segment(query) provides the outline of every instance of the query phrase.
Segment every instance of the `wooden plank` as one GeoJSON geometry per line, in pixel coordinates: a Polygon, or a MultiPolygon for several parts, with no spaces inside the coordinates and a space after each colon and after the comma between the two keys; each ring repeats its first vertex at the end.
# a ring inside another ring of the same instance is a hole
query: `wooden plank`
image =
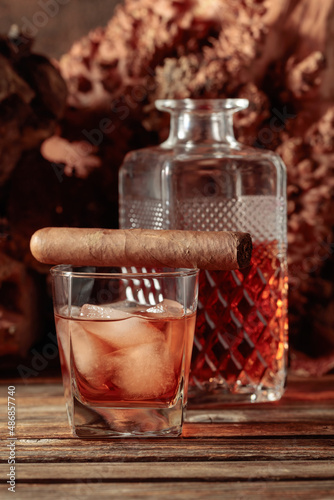
{"type": "MultiPolygon", "coordinates": [[[[235,405],[229,404],[218,406],[214,408],[194,409],[188,408],[188,412],[201,411],[206,410],[212,411],[216,410],[223,411],[241,411],[245,410],[249,411],[257,409],[265,412],[269,412],[278,409],[288,410],[293,409],[322,408],[329,407],[334,409],[334,400],[330,399],[326,400],[298,400],[300,399],[292,400],[281,399],[281,401],[269,403],[261,403],[243,404],[235,405]]],[[[37,391],[38,386],[31,386],[32,391],[27,392],[17,389],[16,394],[16,399],[22,402],[23,406],[28,408],[38,403],[42,406],[46,404],[46,402],[53,401],[58,404],[63,404],[64,401],[63,394],[51,389],[55,389],[51,385],[43,387],[43,391],[37,391]]],[[[6,402],[7,400],[7,395],[4,395],[4,397],[0,397],[0,400],[6,402]]]]}
{"type": "MultiPolygon", "coordinates": [[[[76,484],[17,484],[16,498],[23,500],[58,500],[63,498],[67,500],[82,499],[140,499],[179,500],[195,500],[199,499],[222,500],[237,500],[242,499],[253,500],[276,500],[301,498],[305,500],[333,500],[334,481],[325,480],[313,481],[260,482],[208,483],[195,482],[191,483],[184,482],[134,483],[116,483],[90,482],[84,479],[76,484]]],[[[2,497],[7,500],[13,498],[9,492],[2,497]]]]}
{"type": "MultiPolygon", "coordinates": [[[[320,460],[318,461],[290,461],[289,463],[274,461],[249,462],[245,461],[235,462],[211,462],[153,463],[101,463],[80,464],[73,463],[69,466],[68,464],[44,464],[38,463],[17,465],[16,476],[17,481],[21,484],[25,482],[74,482],[81,479],[113,482],[124,481],[134,482],[160,480],[165,479],[191,481],[191,480],[224,482],[258,480],[266,480],[333,479],[333,462],[320,460]]],[[[8,465],[0,465],[0,471],[1,477],[5,477],[8,470],[8,465]]]]}
{"type": "MultiPolygon", "coordinates": [[[[321,424],[325,426],[330,422],[334,422],[334,401],[320,401],[290,402],[288,407],[281,402],[264,405],[256,404],[251,405],[227,406],[220,410],[193,410],[187,412],[187,419],[193,422],[220,422],[225,424],[232,423],[254,423],[256,427],[260,422],[267,423],[306,423],[311,422],[321,424]]],[[[61,387],[52,385],[40,386],[35,386],[23,387],[23,392],[18,388],[16,395],[17,419],[18,424],[35,421],[37,413],[41,422],[52,422],[66,423],[66,417],[65,404],[61,387]]],[[[0,399],[0,405],[7,406],[7,396],[0,399]]]]}
{"type": "MultiPolygon", "coordinates": [[[[268,406],[264,408],[256,405],[242,408],[231,407],[220,410],[215,410],[187,411],[186,421],[194,423],[201,420],[211,424],[214,419],[221,423],[237,423],[250,422],[254,423],[265,422],[304,422],[311,421],[320,423],[327,421],[334,421],[334,404],[329,403],[320,405],[315,404],[313,405],[297,406],[286,408],[282,406],[268,406]]],[[[62,419],[66,416],[65,403],[63,399],[58,401],[53,398],[38,399],[26,401],[17,397],[16,402],[17,412],[20,418],[24,420],[36,418],[37,413],[42,418],[58,418],[62,419]]],[[[0,405],[7,406],[7,400],[2,400],[0,405]]]]}
{"type": "MultiPolygon", "coordinates": [[[[289,409],[280,407],[274,407],[263,409],[256,406],[249,408],[229,408],[224,410],[212,412],[191,412],[187,419],[186,425],[202,423],[206,425],[214,423],[221,424],[225,426],[237,424],[249,424],[254,426],[254,430],[262,424],[267,424],[267,428],[275,424],[291,424],[291,428],[295,427],[297,429],[299,424],[305,428],[309,423],[316,424],[320,427],[329,425],[334,423],[334,405],[311,405],[303,407],[290,407],[289,409]]],[[[32,423],[36,422],[37,415],[40,422],[48,423],[51,425],[66,424],[67,418],[64,399],[59,402],[47,397],[45,400],[31,400],[29,408],[23,400],[17,397],[16,404],[16,415],[17,425],[32,423]]],[[[0,401],[0,406],[4,409],[7,405],[7,400],[5,401],[0,401]]]]}
{"type": "MultiPolygon", "coordinates": [[[[324,400],[329,401],[334,401],[334,374],[330,374],[322,377],[314,377],[304,378],[289,376],[287,383],[287,388],[283,397],[282,401],[318,401],[324,400]]],[[[14,385],[16,389],[21,391],[21,395],[49,394],[51,396],[62,396],[63,392],[61,384],[61,378],[38,378],[32,377],[22,382],[22,378],[12,379],[4,379],[0,380],[0,395],[4,393],[9,385],[14,385]]]]}
{"type": "MultiPolygon", "coordinates": [[[[300,380],[292,381],[290,392],[297,394],[304,394],[304,400],[288,398],[289,390],[281,402],[269,404],[228,406],[218,411],[213,411],[210,416],[207,411],[188,411],[188,417],[195,422],[203,420],[209,422],[213,420],[224,424],[199,424],[187,423],[184,427],[184,437],[190,439],[195,437],[242,436],[288,436],[293,435],[306,436],[333,435],[334,419],[334,401],[330,399],[331,389],[334,385],[334,377],[330,376],[305,383],[300,380]],[[329,398],[328,402],[322,399],[311,402],[305,387],[311,387],[313,396],[321,388],[329,398]]],[[[16,436],[23,439],[53,437],[70,438],[71,434],[68,426],[62,387],[60,381],[55,383],[41,384],[22,384],[16,386],[16,398],[17,410],[16,419],[17,427],[16,436]],[[35,424],[38,417],[38,425],[35,424]]],[[[7,399],[7,393],[0,403],[6,405],[7,399]]],[[[2,389],[7,389],[3,384],[2,389]]]]}
{"type": "Polygon", "coordinates": [[[199,440],[183,438],[153,439],[123,439],[103,440],[59,439],[35,439],[17,440],[16,444],[17,456],[17,462],[47,462],[51,463],[60,462],[132,462],[143,461],[148,462],[183,461],[262,460],[334,460],[334,440],[326,438],[250,438],[231,437],[233,438],[203,438],[199,440]]]}
{"type": "MultiPolygon", "coordinates": [[[[334,375],[329,376],[316,379],[292,379],[289,383],[288,387],[281,401],[274,403],[267,403],[263,404],[259,403],[244,405],[239,405],[239,408],[248,407],[246,408],[257,407],[265,409],[275,407],[275,405],[286,406],[303,406],[307,403],[319,404],[326,403],[334,403],[334,375]]],[[[10,381],[0,380],[0,397],[7,399],[7,389],[8,385],[14,385],[16,388],[16,397],[33,398],[63,398],[63,391],[60,379],[38,379],[30,378],[26,383],[22,383],[22,379],[15,381],[10,381]]],[[[226,404],[221,406],[222,410],[235,406],[226,404]]],[[[28,400],[25,404],[29,404],[28,400]]],[[[200,410],[200,406],[196,409],[200,410]]]]}
{"type": "MultiPolygon", "coordinates": [[[[17,433],[16,452],[17,481],[16,498],[28,500],[33,499],[112,498],[207,499],[293,499],[297,498],[333,500],[334,496],[333,466],[334,452],[334,376],[329,376],[320,382],[316,379],[303,382],[293,379],[283,400],[274,404],[225,406],[218,411],[222,423],[186,423],[183,438],[164,439],[82,440],[70,437],[61,384],[57,383],[23,385],[17,386],[17,433]]],[[[9,471],[5,454],[0,468],[1,478],[9,471]]],[[[0,403],[7,404],[6,383],[0,387],[2,396],[0,403]]],[[[1,498],[12,498],[9,492],[3,496],[1,490],[1,498]]],[[[201,415],[200,411],[192,415],[201,415]]]]}
{"type": "MultiPolygon", "coordinates": [[[[299,436],[323,436],[334,437],[334,427],[333,420],[319,423],[310,421],[301,423],[295,422],[250,423],[246,422],[240,423],[209,424],[203,423],[185,423],[183,427],[183,437],[189,439],[220,437],[257,437],[264,436],[268,437],[299,436]]],[[[21,439],[44,438],[59,438],[68,439],[72,437],[71,431],[65,413],[61,419],[59,414],[55,417],[55,413],[44,416],[39,415],[38,420],[38,426],[36,423],[36,415],[28,418],[23,417],[21,412],[18,412],[20,416],[17,421],[16,432],[16,437],[21,439]]]]}
{"type": "Polygon", "coordinates": [[[329,436],[334,437],[334,424],[332,419],[326,422],[320,423],[311,421],[301,422],[262,422],[250,423],[246,422],[238,423],[223,423],[219,424],[213,423],[209,424],[201,423],[185,423],[183,429],[183,438],[221,437],[248,437],[270,436],[274,437],[285,436],[329,436]]]}
{"type": "Polygon", "coordinates": [[[310,421],[317,422],[334,421],[334,404],[330,403],[325,403],[321,405],[314,402],[313,404],[309,402],[303,406],[297,404],[293,406],[287,407],[282,404],[281,405],[271,406],[268,403],[265,407],[258,405],[254,405],[251,407],[227,407],[217,410],[195,410],[187,412],[186,421],[193,423],[199,422],[216,423],[269,422],[305,422],[310,421]]]}
{"type": "MultiPolygon", "coordinates": [[[[314,401],[321,402],[322,400],[334,402],[334,375],[329,375],[325,377],[314,379],[293,379],[288,382],[288,386],[284,395],[280,402],[288,405],[297,401],[301,402],[306,401],[314,401]]],[[[8,386],[13,384],[16,388],[16,392],[22,396],[30,396],[34,397],[38,395],[42,396],[46,395],[54,397],[56,396],[63,397],[63,390],[61,380],[56,378],[40,379],[30,378],[24,383],[22,379],[14,380],[0,380],[0,396],[6,396],[8,386]]],[[[262,406],[270,406],[277,403],[266,403],[262,406]]],[[[253,403],[248,406],[261,405],[261,403],[253,403]]],[[[226,403],[223,407],[229,406],[226,403]]]]}

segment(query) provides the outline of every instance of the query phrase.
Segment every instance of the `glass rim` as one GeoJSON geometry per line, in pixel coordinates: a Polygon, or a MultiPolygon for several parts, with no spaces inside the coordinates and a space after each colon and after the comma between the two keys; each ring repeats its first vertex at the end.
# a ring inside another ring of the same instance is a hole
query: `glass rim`
{"type": "Polygon", "coordinates": [[[196,276],[200,270],[196,268],[191,269],[185,268],[177,268],[166,271],[134,272],[109,272],[79,271],[71,270],[82,267],[91,267],[89,266],[74,266],[67,264],[61,264],[52,267],[50,270],[52,276],[64,277],[89,278],[101,278],[137,279],[157,278],[174,277],[185,277],[196,276]]]}
{"type": "Polygon", "coordinates": [[[249,105],[249,100],[242,98],[236,98],[216,99],[204,98],[198,99],[187,98],[183,99],[159,99],[155,101],[155,105],[158,110],[163,111],[183,110],[187,111],[204,112],[212,111],[217,112],[234,112],[246,109],[249,105]]]}

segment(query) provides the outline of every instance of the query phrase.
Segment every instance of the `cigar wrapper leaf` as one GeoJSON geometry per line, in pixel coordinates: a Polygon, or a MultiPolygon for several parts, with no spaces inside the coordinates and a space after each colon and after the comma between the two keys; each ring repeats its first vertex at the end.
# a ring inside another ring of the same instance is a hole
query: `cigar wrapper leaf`
{"type": "Polygon", "coordinates": [[[195,268],[211,270],[232,270],[247,267],[250,263],[252,251],[252,241],[249,233],[222,231],[153,230],[143,229],[109,229],[50,227],[37,230],[31,238],[30,246],[33,256],[40,262],[53,265],[62,264],[70,264],[74,266],[125,266],[161,267],[182,268],[195,268]]]}

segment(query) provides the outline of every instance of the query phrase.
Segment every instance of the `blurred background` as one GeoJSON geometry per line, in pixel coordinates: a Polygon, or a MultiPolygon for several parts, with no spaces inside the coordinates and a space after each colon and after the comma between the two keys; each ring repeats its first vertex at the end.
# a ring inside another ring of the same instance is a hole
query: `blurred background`
{"type": "Polygon", "coordinates": [[[251,102],[249,109],[235,117],[235,129],[239,140],[245,144],[278,151],[288,168],[290,371],[305,375],[321,375],[334,369],[334,87],[334,0],[174,0],[127,0],[123,2],[108,0],[2,0],[0,4],[0,340],[1,377],[19,376],[31,379],[39,375],[60,374],[54,329],[48,267],[38,264],[29,253],[29,241],[34,230],[47,226],[118,227],[117,175],[124,156],[130,150],[160,143],[166,136],[169,118],[155,111],[154,102],[156,98],[245,97],[251,102]]]}
{"type": "Polygon", "coordinates": [[[120,1],[114,0],[63,0],[63,2],[52,2],[36,0],[1,0],[0,7],[0,33],[4,34],[9,32],[12,25],[16,25],[21,29],[26,26],[36,39],[34,46],[35,52],[40,52],[50,57],[58,58],[70,49],[71,45],[90,31],[98,26],[105,26],[113,13],[115,6],[120,1]],[[47,23],[45,17],[40,12],[44,13],[48,18],[47,23]]]}

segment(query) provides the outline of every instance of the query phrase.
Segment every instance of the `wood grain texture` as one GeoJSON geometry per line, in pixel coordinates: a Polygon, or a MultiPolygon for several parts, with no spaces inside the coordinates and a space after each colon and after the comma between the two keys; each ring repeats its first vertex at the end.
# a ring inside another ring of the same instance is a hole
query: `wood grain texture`
{"type": "MultiPolygon", "coordinates": [[[[38,499],[57,500],[62,499],[71,500],[78,499],[82,500],[91,499],[129,499],[190,500],[236,500],[245,499],[250,500],[269,499],[276,500],[301,498],[305,500],[331,500],[333,496],[334,481],[329,480],[319,481],[282,481],[246,483],[235,482],[226,484],[210,482],[205,483],[197,482],[192,483],[186,482],[169,482],[153,483],[147,482],[142,484],[134,483],[93,483],[83,480],[73,484],[24,484],[20,486],[20,496],[14,497],[23,500],[34,500],[38,499]]],[[[6,494],[5,499],[14,498],[6,494]]]]}
{"type": "MultiPolygon", "coordinates": [[[[166,462],[162,468],[160,463],[152,463],[148,468],[147,463],[137,463],[135,467],[130,463],[112,463],[102,464],[98,462],[90,463],[88,468],[85,464],[72,464],[71,467],[64,463],[54,464],[19,464],[17,479],[21,482],[73,482],[84,477],[88,480],[113,482],[122,481],[156,481],[168,479],[199,482],[202,477],[204,482],[208,480],[224,482],[275,479],[285,480],[298,479],[333,479],[333,466],[327,461],[320,460],[318,461],[291,461],[287,463],[277,461],[255,462],[240,461],[237,463],[233,461],[229,462],[184,462],[180,463],[166,462]]],[[[6,473],[6,465],[0,465],[0,474],[6,473]]]]}
{"type": "MultiPolygon", "coordinates": [[[[7,385],[16,385],[17,426],[16,431],[16,465],[17,481],[16,498],[25,500],[118,498],[177,499],[293,499],[334,499],[334,375],[320,379],[301,380],[291,379],[283,400],[273,404],[227,406],[215,412],[222,417],[220,423],[185,423],[183,437],[170,439],[144,439],[82,440],[72,437],[68,426],[61,382],[49,380],[44,383],[35,379],[29,384],[21,384],[17,381],[2,381],[0,388],[0,403],[3,409],[7,403],[7,385]]],[[[5,478],[8,471],[6,450],[4,446],[0,462],[0,478],[5,478]]],[[[0,498],[12,498],[3,483],[0,487],[0,498]]],[[[192,410],[189,414],[198,417],[204,410],[192,410]]],[[[6,431],[2,427],[2,445],[6,444],[6,431]]]]}
{"type": "Polygon", "coordinates": [[[19,456],[20,463],[25,462],[58,463],[61,457],[61,462],[135,462],[139,461],[152,462],[162,462],[169,461],[180,462],[185,461],[266,460],[306,460],[311,459],[334,460],[334,438],[294,438],[237,438],[215,438],[198,439],[170,438],[164,440],[158,439],[116,439],[112,441],[106,440],[89,440],[44,438],[40,439],[17,439],[17,447],[20,451],[19,456]]]}
{"type": "MultiPolygon", "coordinates": [[[[183,438],[194,439],[216,437],[231,437],[235,436],[244,437],[250,436],[255,437],[276,437],[293,436],[297,437],[306,436],[334,436],[334,422],[329,420],[321,423],[314,423],[314,421],[278,423],[280,422],[250,423],[246,422],[242,423],[206,424],[196,423],[198,424],[185,423],[183,427],[183,438]]],[[[28,414],[22,411],[19,411],[20,418],[24,419],[24,423],[18,423],[17,428],[17,434],[22,439],[34,439],[38,438],[42,435],[65,439],[72,438],[71,432],[68,425],[66,414],[64,413],[63,419],[57,421],[57,426],[55,427],[54,420],[54,416],[51,411],[43,415],[39,414],[38,427],[36,427],[36,417],[32,411],[28,414]]],[[[60,407],[58,411],[64,412],[64,407],[60,407]]],[[[56,406],[53,410],[57,411],[56,406]]]]}

